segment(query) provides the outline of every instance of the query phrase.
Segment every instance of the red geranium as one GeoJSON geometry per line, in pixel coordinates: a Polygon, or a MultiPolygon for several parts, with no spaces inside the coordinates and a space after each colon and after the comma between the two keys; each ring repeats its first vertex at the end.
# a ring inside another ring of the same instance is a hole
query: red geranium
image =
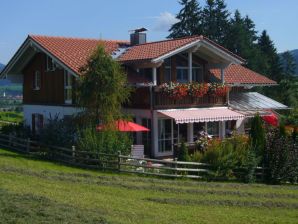
{"type": "Polygon", "coordinates": [[[197,83],[191,83],[190,86],[189,91],[189,95],[193,96],[194,97],[202,97],[207,94],[207,93],[209,89],[209,85],[206,83],[201,84],[197,83]]]}

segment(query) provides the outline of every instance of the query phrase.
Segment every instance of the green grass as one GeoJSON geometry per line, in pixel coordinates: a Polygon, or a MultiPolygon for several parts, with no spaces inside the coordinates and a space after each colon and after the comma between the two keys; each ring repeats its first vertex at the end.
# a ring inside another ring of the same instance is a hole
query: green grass
{"type": "Polygon", "coordinates": [[[186,180],[178,180],[151,178],[132,175],[116,174],[92,171],[69,167],[49,162],[41,161],[0,149],[0,223],[297,223],[298,217],[298,186],[274,186],[258,184],[253,185],[233,183],[205,182],[186,180]]]}
{"type": "Polygon", "coordinates": [[[0,112],[0,121],[11,122],[18,123],[23,121],[23,114],[22,112],[8,111],[6,112],[0,112]]]}

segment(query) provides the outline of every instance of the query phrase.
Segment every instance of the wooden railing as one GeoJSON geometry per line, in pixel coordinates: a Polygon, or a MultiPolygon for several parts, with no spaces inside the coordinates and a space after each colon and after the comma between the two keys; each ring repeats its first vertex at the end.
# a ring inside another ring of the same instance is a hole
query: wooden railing
{"type": "Polygon", "coordinates": [[[227,96],[219,97],[221,96],[213,96],[208,94],[202,97],[192,97],[187,95],[183,99],[177,100],[172,99],[165,93],[161,91],[157,88],[152,88],[152,92],[150,94],[150,87],[142,87],[135,89],[133,93],[131,94],[130,103],[124,106],[127,108],[131,108],[150,109],[152,104],[152,109],[171,109],[178,108],[201,107],[223,106],[227,105],[227,96]]]}
{"type": "Polygon", "coordinates": [[[154,107],[157,109],[177,108],[196,107],[217,106],[223,106],[227,104],[227,96],[222,97],[207,95],[209,94],[202,96],[204,97],[192,97],[187,95],[182,99],[176,100],[171,98],[165,93],[159,91],[155,91],[154,94],[154,107]]]}
{"type": "MultiPolygon", "coordinates": [[[[79,150],[75,147],[69,148],[45,145],[38,142],[9,135],[0,134],[0,146],[9,149],[43,159],[55,161],[70,165],[91,169],[130,173],[165,177],[180,178],[186,178],[199,179],[205,177],[210,177],[214,170],[211,165],[203,163],[178,161],[175,158],[173,161],[144,158],[135,158],[130,156],[118,154],[111,154],[79,150]]],[[[265,172],[267,170],[261,167],[256,167],[256,177],[260,180],[264,180],[265,172]]],[[[244,171],[240,168],[234,171],[237,176],[241,176],[244,171]]]]}

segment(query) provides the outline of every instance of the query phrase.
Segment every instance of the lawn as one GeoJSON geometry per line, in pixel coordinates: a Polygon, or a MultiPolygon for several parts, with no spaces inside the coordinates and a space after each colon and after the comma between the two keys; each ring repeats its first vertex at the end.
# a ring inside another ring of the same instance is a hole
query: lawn
{"type": "Polygon", "coordinates": [[[8,111],[6,112],[0,112],[0,123],[1,121],[8,122],[18,123],[22,121],[23,121],[23,114],[22,112],[8,111]]]}
{"type": "Polygon", "coordinates": [[[298,186],[273,186],[258,184],[251,185],[234,183],[204,182],[187,180],[178,180],[151,178],[132,175],[116,174],[84,170],[65,166],[49,162],[41,161],[0,149],[0,223],[298,223],[298,186]]]}

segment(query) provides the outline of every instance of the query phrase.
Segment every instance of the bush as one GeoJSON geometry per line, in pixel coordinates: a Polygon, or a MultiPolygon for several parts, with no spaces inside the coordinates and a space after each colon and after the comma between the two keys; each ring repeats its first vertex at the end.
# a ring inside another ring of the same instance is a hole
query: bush
{"type": "Polygon", "coordinates": [[[178,154],[177,156],[178,161],[190,161],[190,157],[189,156],[187,147],[184,141],[183,140],[178,150],[178,154]]]}
{"type": "Polygon", "coordinates": [[[250,155],[250,150],[249,143],[248,139],[244,136],[240,135],[235,135],[230,138],[222,140],[214,139],[210,141],[206,151],[202,155],[201,162],[207,163],[213,166],[215,170],[214,175],[217,177],[232,178],[236,177],[234,171],[240,168],[244,168],[245,172],[244,171],[245,176],[248,173],[248,167],[250,167],[248,163],[248,158],[250,155]]]}
{"type": "Polygon", "coordinates": [[[21,138],[30,138],[31,136],[31,131],[29,126],[26,126],[22,123],[18,123],[17,125],[13,124],[11,124],[5,125],[1,127],[1,133],[8,135],[11,134],[14,136],[21,138]]]}
{"type": "Polygon", "coordinates": [[[252,119],[251,124],[250,138],[252,149],[255,150],[256,157],[263,157],[265,146],[265,131],[261,117],[258,114],[252,119]]]}
{"type": "Polygon", "coordinates": [[[80,131],[78,141],[77,143],[79,148],[82,150],[87,151],[97,152],[111,154],[115,154],[119,151],[123,154],[128,155],[130,152],[131,146],[133,142],[131,137],[130,134],[124,132],[114,131],[109,131],[109,130],[97,132],[95,127],[90,126],[80,131]]]}
{"type": "Polygon", "coordinates": [[[76,122],[75,124],[74,118],[63,119],[59,119],[58,115],[57,114],[54,118],[50,117],[47,121],[45,126],[40,130],[39,137],[41,142],[47,145],[59,146],[66,147],[70,147],[75,144],[76,135],[77,131],[76,122]]]}
{"type": "Polygon", "coordinates": [[[267,168],[269,172],[268,171],[267,181],[271,183],[292,182],[292,183],[297,182],[298,178],[298,149],[297,138],[295,139],[291,136],[286,135],[278,129],[271,129],[267,134],[267,140],[265,155],[265,163],[267,168]]]}

